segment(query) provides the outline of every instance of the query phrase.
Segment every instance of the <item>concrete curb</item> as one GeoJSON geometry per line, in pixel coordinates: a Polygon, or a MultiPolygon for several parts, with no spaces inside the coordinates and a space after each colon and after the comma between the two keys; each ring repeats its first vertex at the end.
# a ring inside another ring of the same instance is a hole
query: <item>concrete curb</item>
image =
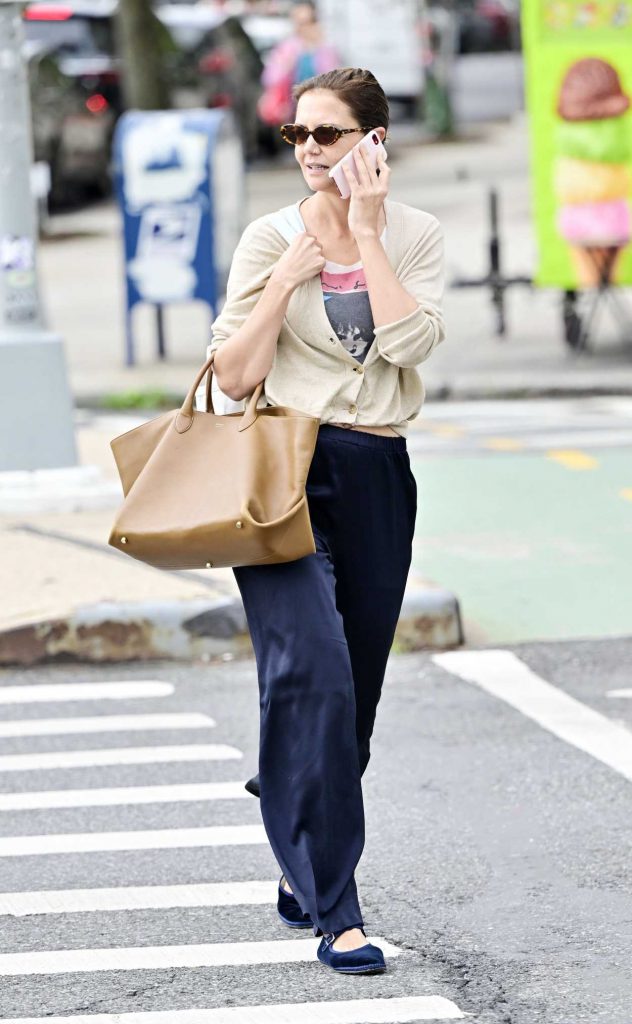
{"type": "MultiPolygon", "coordinates": [[[[243,606],[238,596],[213,600],[205,599],[124,603],[102,602],[79,607],[66,616],[20,625],[0,632],[0,665],[30,665],[60,660],[75,660],[87,662],[119,662],[161,659],[188,660],[198,659],[209,660],[226,656],[253,655],[243,606]]],[[[438,587],[414,585],[406,591],[393,647],[398,652],[426,649],[450,649],[465,642],[458,599],[449,591],[438,587]]]]}

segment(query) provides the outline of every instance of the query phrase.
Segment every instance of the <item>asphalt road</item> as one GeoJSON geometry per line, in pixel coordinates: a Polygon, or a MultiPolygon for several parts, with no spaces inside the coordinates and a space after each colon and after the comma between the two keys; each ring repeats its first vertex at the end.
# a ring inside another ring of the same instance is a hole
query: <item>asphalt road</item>
{"type": "Polygon", "coordinates": [[[385,976],[339,977],[313,959],[312,934],[290,934],[276,918],[274,902],[278,870],[260,829],[258,801],[241,793],[241,784],[257,767],[257,703],[254,662],[196,665],[62,666],[0,673],[0,760],[0,1019],[71,1021],[120,1024],[340,1021],[360,1024],[465,1018],[479,1024],[629,1024],[632,1011],[630,881],[630,783],[632,779],[632,639],[506,646],[500,655],[485,649],[391,657],[366,780],[367,842],[357,877],[368,933],[392,944],[385,976]],[[144,697],[117,689],[118,699],[105,699],[91,684],[155,682],[144,697]],[[39,685],[81,684],[81,702],[72,691],[37,691],[39,685]],[[214,720],[127,717],[202,714],[214,720]],[[36,757],[56,753],[58,767],[36,757]],[[75,760],[116,762],[92,767],[75,760]],[[237,783],[222,793],[211,785],[237,783]],[[143,757],[151,763],[122,764],[143,757]]]}

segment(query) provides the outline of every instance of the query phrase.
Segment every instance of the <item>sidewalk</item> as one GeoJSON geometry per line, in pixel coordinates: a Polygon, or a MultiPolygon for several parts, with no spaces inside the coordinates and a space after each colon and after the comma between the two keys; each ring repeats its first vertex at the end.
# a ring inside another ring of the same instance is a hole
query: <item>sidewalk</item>
{"type": "MultiPolygon", "coordinates": [[[[156,658],[208,659],[252,655],[241,599],[231,570],[160,571],[133,559],[110,547],[107,542],[121,494],[109,440],[140,422],[138,416],[78,412],[76,433],[81,464],[101,468],[106,486],[102,488],[102,500],[74,512],[72,499],[59,488],[58,511],[39,511],[31,504],[28,511],[0,515],[0,665],[34,663],[67,657],[88,661],[120,661],[156,658]]],[[[396,637],[397,650],[457,647],[463,640],[458,600],[450,592],[411,575],[396,637]]]]}
{"type": "MultiPolygon", "coordinates": [[[[65,656],[99,660],[123,660],[134,657],[233,657],[248,650],[243,611],[231,571],[162,572],[126,557],[106,544],[121,494],[108,442],[136,422],[127,415],[97,414],[112,397],[131,392],[159,392],[167,406],[179,405],[203,359],[210,332],[207,312],[194,307],[166,311],[168,358],[162,365],[155,364],[152,314],[140,309],[137,320],[137,366],[123,366],[123,271],[118,210],[109,202],[54,219],[52,235],[40,248],[41,280],[51,326],[64,337],[69,375],[77,407],[77,440],[82,468],[101,467],[106,484],[90,506],[59,489],[56,502],[5,507],[0,486],[0,541],[3,549],[0,609],[0,663],[31,662],[65,656]]],[[[632,341],[620,342],[603,329],[593,352],[570,356],[562,339],[558,293],[519,287],[509,294],[507,305],[509,330],[506,340],[496,339],[489,293],[483,289],[448,290],[445,303],[449,337],[422,367],[428,402],[449,398],[478,398],[590,393],[632,393],[632,341]]],[[[504,270],[511,274],[531,275],[536,263],[529,213],[526,128],[522,116],[509,125],[485,126],[460,143],[425,145],[399,135],[391,149],[391,197],[436,213],[445,231],[448,280],[486,273],[487,189],[492,183],[500,187],[504,270]]],[[[431,581],[411,578],[397,635],[398,649],[456,646],[463,640],[458,598],[431,581]]],[[[247,221],[304,195],[298,170],[284,162],[281,167],[260,167],[249,173],[247,221]]]]}

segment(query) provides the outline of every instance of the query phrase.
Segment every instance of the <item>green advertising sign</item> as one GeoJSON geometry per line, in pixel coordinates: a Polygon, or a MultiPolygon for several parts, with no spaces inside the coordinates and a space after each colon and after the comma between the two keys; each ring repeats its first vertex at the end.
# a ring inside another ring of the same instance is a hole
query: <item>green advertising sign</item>
{"type": "Polygon", "coordinates": [[[533,202],[540,261],[534,278],[539,285],[566,288],[595,286],[600,280],[620,284],[632,284],[632,39],[632,0],[522,0],[523,39],[526,69],[527,110],[529,115],[533,202]]]}

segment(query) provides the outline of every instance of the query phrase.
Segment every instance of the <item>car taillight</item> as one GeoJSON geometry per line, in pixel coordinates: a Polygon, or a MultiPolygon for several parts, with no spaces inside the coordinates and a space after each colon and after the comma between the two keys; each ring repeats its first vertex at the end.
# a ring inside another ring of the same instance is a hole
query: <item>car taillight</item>
{"type": "Polygon", "coordinates": [[[234,65],[234,56],[230,51],[223,49],[214,49],[199,59],[198,66],[199,72],[203,74],[221,74],[231,69],[234,65]]]}
{"type": "Polygon", "coordinates": [[[101,94],[97,93],[92,95],[86,100],[85,104],[90,113],[97,114],[101,113],[107,109],[109,105],[105,97],[101,94]]]}
{"type": "Polygon", "coordinates": [[[37,5],[37,6],[25,9],[24,16],[25,20],[42,21],[63,21],[68,20],[73,16],[73,12],[72,8],[55,5],[46,6],[44,5],[37,5]]]}
{"type": "Polygon", "coordinates": [[[218,93],[209,101],[209,106],[214,108],[223,107],[232,107],[232,97],[227,93],[218,93]]]}

